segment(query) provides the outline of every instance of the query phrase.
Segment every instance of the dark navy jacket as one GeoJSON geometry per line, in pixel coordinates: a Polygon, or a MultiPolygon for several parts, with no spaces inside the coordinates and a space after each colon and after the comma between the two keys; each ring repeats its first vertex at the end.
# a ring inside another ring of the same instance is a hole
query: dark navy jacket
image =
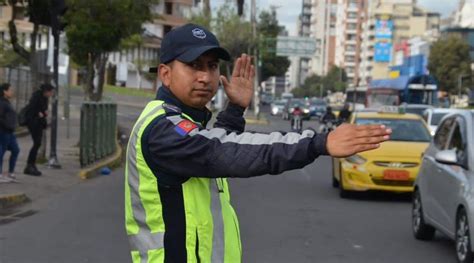
{"type": "Polygon", "coordinates": [[[212,129],[206,129],[207,124],[211,118],[211,113],[207,110],[200,110],[184,105],[165,87],[160,87],[156,98],[165,102],[164,106],[166,114],[157,118],[146,128],[142,137],[142,150],[146,161],[157,178],[158,184],[162,186],[176,186],[184,182],[191,177],[206,177],[210,178],[231,177],[238,177],[242,178],[270,174],[278,174],[288,170],[301,168],[312,162],[320,155],[327,155],[326,144],[327,134],[317,134],[311,130],[306,130],[302,134],[274,132],[270,134],[244,132],[245,127],[244,108],[231,104],[217,116],[217,120],[212,129]],[[182,112],[191,117],[197,123],[193,130],[184,132],[177,127],[183,121],[182,112]]]}

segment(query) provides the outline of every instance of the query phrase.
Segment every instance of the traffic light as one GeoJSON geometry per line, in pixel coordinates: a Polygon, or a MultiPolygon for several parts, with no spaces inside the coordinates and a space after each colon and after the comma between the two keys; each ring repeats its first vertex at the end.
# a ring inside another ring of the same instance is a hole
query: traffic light
{"type": "Polygon", "coordinates": [[[64,15],[67,9],[66,5],[65,0],[35,0],[29,2],[28,11],[30,19],[29,18],[30,22],[46,26],[53,26],[54,22],[58,22],[58,29],[63,31],[65,24],[61,21],[60,17],[64,15]],[[57,21],[53,19],[59,20],[57,21]]]}
{"type": "Polygon", "coordinates": [[[244,0],[237,0],[238,15],[240,16],[244,15],[243,14],[244,0]]]}

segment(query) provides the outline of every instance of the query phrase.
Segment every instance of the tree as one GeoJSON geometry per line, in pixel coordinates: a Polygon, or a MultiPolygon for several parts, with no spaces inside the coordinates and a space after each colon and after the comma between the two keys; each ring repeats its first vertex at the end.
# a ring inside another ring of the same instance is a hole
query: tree
{"type": "MultiPolygon", "coordinates": [[[[242,20],[238,15],[233,3],[227,1],[224,5],[220,6],[216,13],[216,16],[206,15],[206,12],[194,14],[190,18],[190,22],[206,27],[215,33],[217,38],[218,38],[221,46],[228,50],[232,58],[238,57],[243,53],[249,53],[254,43],[253,41],[251,24],[247,21],[242,20]]],[[[221,72],[229,74],[231,73],[229,64],[226,64],[221,72]]]]}
{"type": "Polygon", "coordinates": [[[469,52],[469,47],[468,43],[459,37],[455,36],[451,36],[447,38],[439,40],[432,45],[429,59],[428,68],[431,74],[438,80],[439,84],[440,90],[446,91],[452,93],[456,92],[458,88],[458,78],[463,75],[468,76],[472,75],[470,67],[471,62],[469,52]]]}
{"type": "Polygon", "coordinates": [[[336,66],[332,66],[327,75],[323,78],[322,84],[324,85],[324,89],[333,92],[344,92],[347,86],[347,75],[343,69],[336,66]]]}
{"type": "Polygon", "coordinates": [[[85,0],[68,0],[68,10],[65,15],[65,21],[67,25],[66,30],[69,54],[74,62],[86,69],[86,75],[84,87],[84,91],[88,98],[93,101],[100,101],[102,98],[103,88],[105,80],[105,68],[108,57],[108,53],[119,50],[121,41],[135,34],[141,34],[142,30],[142,24],[152,18],[151,8],[158,0],[121,0],[107,1],[85,0]]]}
{"type": "MultiPolygon", "coordinates": [[[[25,1],[15,0],[0,0],[0,4],[4,5],[7,4],[12,7],[12,11],[10,20],[8,24],[10,39],[10,43],[13,51],[21,57],[22,65],[25,60],[29,63],[30,67],[32,86],[36,88],[38,80],[37,68],[38,64],[36,61],[36,44],[41,27],[39,26],[44,23],[45,19],[50,17],[51,0],[30,0],[25,3],[25,1]],[[18,35],[17,27],[15,21],[19,17],[29,17],[32,24],[33,22],[33,30],[30,36],[30,46],[28,47],[22,45],[18,35]]],[[[14,56],[10,56],[12,59],[14,56]]]]}
{"type": "Polygon", "coordinates": [[[261,81],[265,81],[268,77],[275,76],[283,76],[286,72],[290,66],[290,62],[287,57],[280,57],[276,55],[276,51],[277,37],[284,29],[284,27],[280,26],[277,19],[275,11],[270,12],[266,11],[262,11],[259,16],[259,20],[258,24],[257,29],[260,35],[260,40],[261,46],[260,48],[261,56],[260,56],[262,65],[261,70],[261,81]]]}

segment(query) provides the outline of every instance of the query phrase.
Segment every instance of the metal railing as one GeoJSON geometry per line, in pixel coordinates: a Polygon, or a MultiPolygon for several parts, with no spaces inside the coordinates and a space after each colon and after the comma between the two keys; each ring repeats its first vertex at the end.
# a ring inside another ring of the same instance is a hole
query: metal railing
{"type": "Polygon", "coordinates": [[[83,167],[110,155],[115,152],[116,148],[117,126],[117,106],[115,103],[103,102],[83,102],[81,109],[80,144],[80,162],[82,167],[83,167]]]}

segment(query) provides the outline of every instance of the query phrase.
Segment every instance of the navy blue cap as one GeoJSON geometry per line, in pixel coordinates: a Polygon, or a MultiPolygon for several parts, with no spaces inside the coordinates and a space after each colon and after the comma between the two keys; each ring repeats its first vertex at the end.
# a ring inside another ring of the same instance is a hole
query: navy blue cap
{"type": "MultiPolygon", "coordinates": [[[[221,47],[215,35],[203,27],[195,24],[188,24],[175,28],[166,34],[163,39],[161,45],[161,50],[160,63],[166,64],[174,60],[178,60],[185,63],[191,62],[195,60],[205,52],[212,50],[217,54],[218,58],[229,61],[231,57],[227,50],[221,47]]],[[[150,68],[150,72],[156,72],[158,68],[150,68]]]]}

